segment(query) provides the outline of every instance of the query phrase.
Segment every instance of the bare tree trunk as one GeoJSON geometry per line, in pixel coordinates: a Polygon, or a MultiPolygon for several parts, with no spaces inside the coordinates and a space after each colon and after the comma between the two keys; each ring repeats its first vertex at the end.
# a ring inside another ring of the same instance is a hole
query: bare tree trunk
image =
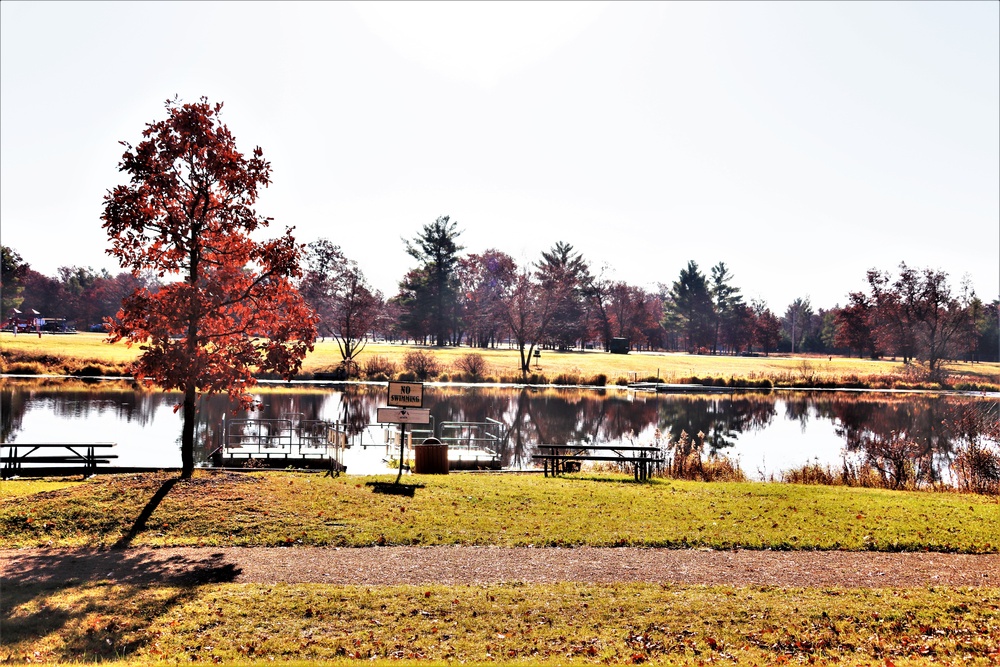
{"type": "Polygon", "coordinates": [[[197,396],[194,384],[190,383],[185,391],[183,406],[183,417],[181,451],[182,466],[181,479],[188,479],[192,477],[194,465],[194,435],[196,420],[196,402],[197,396]]]}

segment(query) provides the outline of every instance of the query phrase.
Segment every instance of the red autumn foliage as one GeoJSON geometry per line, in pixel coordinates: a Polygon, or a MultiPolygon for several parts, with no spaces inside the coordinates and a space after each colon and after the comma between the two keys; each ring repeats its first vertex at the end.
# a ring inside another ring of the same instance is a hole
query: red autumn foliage
{"type": "Polygon", "coordinates": [[[109,341],[140,345],[143,353],[132,369],[137,379],[164,389],[183,391],[182,477],[192,473],[195,406],[198,393],[226,392],[244,409],[254,403],[248,391],[255,384],[254,371],[273,372],[287,378],[297,373],[316,336],[316,319],[291,282],[301,276],[299,265],[301,249],[288,229],[282,237],[258,242],[250,236],[271,222],[253,209],[259,190],[269,184],[271,168],[258,146],[250,158],[238,151],[232,134],[218,119],[223,104],[211,105],[205,98],[194,104],[167,101],[168,118],[148,125],[138,146],[122,142],[126,149],[119,167],[130,179],[105,195],[102,219],[112,245],[108,252],[135,275],[151,270],[161,278],[174,279],[153,292],[142,287],[124,299],[117,317],[109,320],[109,341]]]}

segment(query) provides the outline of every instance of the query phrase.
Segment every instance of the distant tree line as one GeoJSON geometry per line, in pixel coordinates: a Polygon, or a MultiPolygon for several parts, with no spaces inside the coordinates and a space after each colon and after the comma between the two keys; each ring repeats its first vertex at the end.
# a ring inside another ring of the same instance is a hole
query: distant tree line
{"type": "Polygon", "coordinates": [[[2,307],[4,322],[10,315],[12,310],[37,311],[44,317],[65,319],[68,326],[83,329],[102,327],[103,318],[114,316],[121,307],[122,301],[140,287],[156,288],[159,284],[155,275],[151,274],[144,279],[135,278],[129,271],[112,275],[105,270],[97,271],[89,267],[65,266],[58,269],[56,276],[50,277],[37,272],[13,249],[2,246],[2,307]]]}
{"type": "MultiPolygon", "coordinates": [[[[846,306],[814,309],[807,296],[797,298],[776,314],[761,300],[746,300],[729,267],[721,261],[705,273],[693,260],[681,269],[676,279],[652,291],[611,278],[602,270],[596,271],[570,243],[557,242],[530,265],[521,266],[508,254],[495,248],[464,254],[457,222],[444,215],[423,227],[414,238],[401,240],[416,264],[400,280],[397,294],[388,298],[369,284],[359,265],[326,238],[307,244],[299,291],[319,317],[319,332],[336,340],[349,373],[354,359],[371,338],[439,346],[512,347],[520,350],[522,371],[527,373],[535,350],[610,349],[616,338],[628,349],[680,351],[701,354],[747,354],[794,353],[849,354],[923,361],[935,373],[943,360],[1000,360],[999,301],[984,303],[965,280],[955,292],[945,272],[900,265],[897,275],[874,268],[867,272],[867,289],[849,294],[846,306]]],[[[159,284],[154,274],[140,280],[127,271],[114,276],[85,267],[61,267],[54,278],[37,273],[12,249],[3,247],[3,313],[22,305],[87,329],[116,314],[123,298],[140,286],[155,292],[159,284]]]]}
{"type": "Polygon", "coordinates": [[[997,358],[998,332],[998,301],[985,305],[967,281],[963,281],[956,295],[945,272],[928,268],[914,269],[901,262],[897,275],[874,269],[867,271],[867,290],[850,293],[847,306],[836,310],[834,344],[847,347],[861,355],[902,357],[904,361],[919,359],[927,363],[932,373],[938,372],[941,361],[958,358],[973,361],[997,358]]]}

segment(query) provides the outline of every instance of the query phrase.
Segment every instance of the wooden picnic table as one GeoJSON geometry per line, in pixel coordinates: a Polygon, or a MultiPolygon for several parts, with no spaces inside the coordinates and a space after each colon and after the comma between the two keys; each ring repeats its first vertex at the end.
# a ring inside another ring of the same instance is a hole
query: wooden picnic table
{"type": "Polygon", "coordinates": [[[625,445],[563,445],[541,444],[536,446],[539,453],[531,457],[542,462],[545,477],[549,477],[549,471],[554,476],[567,471],[567,463],[575,461],[601,461],[632,464],[636,481],[646,481],[656,465],[662,464],[663,460],[660,454],[660,448],[653,446],[625,445]]]}
{"type": "Polygon", "coordinates": [[[107,464],[118,456],[107,451],[117,443],[12,443],[0,443],[0,462],[3,466],[0,475],[3,479],[21,474],[27,470],[82,466],[84,475],[95,474],[98,464],[107,464]]]}

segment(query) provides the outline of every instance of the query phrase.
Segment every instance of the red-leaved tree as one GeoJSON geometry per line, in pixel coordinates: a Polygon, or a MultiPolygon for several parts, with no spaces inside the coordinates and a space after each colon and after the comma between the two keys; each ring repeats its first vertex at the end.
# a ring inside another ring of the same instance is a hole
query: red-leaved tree
{"type": "Polygon", "coordinates": [[[167,282],[154,293],[142,287],[124,299],[116,318],[108,319],[110,343],[125,340],[128,345],[139,344],[143,353],[131,368],[136,378],[150,385],[183,392],[182,478],[191,477],[194,465],[194,429],[198,394],[225,392],[244,409],[254,406],[249,389],[255,385],[254,372],[272,372],[288,378],[298,371],[316,336],[316,319],[291,282],[300,276],[300,248],[288,228],[283,236],[267,241],[255,241],[250,234],[271,222],[253,209],[260,188],[269,185],[271,168],[258,146],[249,157],[238,151],[233,136],[218,118],[223,105],[202,100],[184,105],[179,100],[167,101],[168,118],[148,125],[138,146],[122,142],[126,149],[118,168],[129,176],[129,182],[106,193],[102,218],[112,245],[108,252],[136,276],[150,269],[167,282]]]}

